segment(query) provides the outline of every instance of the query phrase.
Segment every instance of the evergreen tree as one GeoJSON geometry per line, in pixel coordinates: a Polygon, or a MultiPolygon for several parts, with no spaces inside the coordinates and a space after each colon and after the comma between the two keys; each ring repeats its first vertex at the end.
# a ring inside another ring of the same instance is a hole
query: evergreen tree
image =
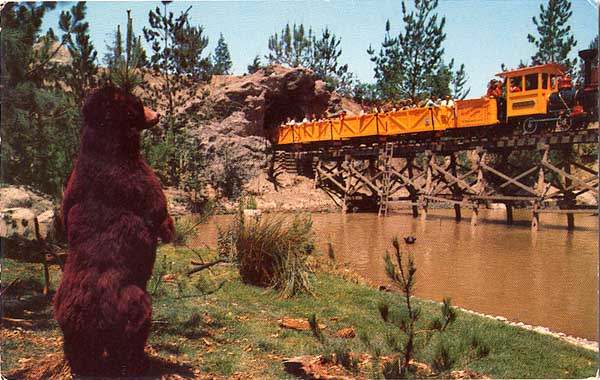
{"type": "Polygon", "coordinates": [[[64,67],[65,82],[72,91],[78,104],[82,105],[84,101],[87,90],[96,86],[96,76],[98,69],[95,61],[97,56],[97,52],[90,40],[89,31],[89,24],[84,21],[86,10],[86,2],[79,2],[71,8],[70,12],[65,11],[61,12],[59,23],[59,27],[65,34],[66,45],[70,54],[71,60],[71,64],[64,67]]]}
{"type": "Polygon", "coordinates": [[[149,85],[148,90],[154,95],[150,98],[154,107],[166,109],[166,116],[160,121],[168,128],[175,126],[176,109],[195,96],[201,82],[210,79],[211,66],[209,59],[201,56],[208,43],[208,38],[203,35],[203,27],[190,25],[188,14],[191,6],[177,17],[171,12],[166,11],[170,1],[163,1],[163,11],[158,7],[153,11],[149,11],[149,27],[143,27],[144,38],[151,45],[152,53],[150,60],[150,65],[154,72],[161,76],[161,83],[149,85]]]}
{"type": "Polygon", "coordinates": [[[332,88],[337,88],[341,81],[348,77],[348,64],[340,65],[339,60],[342,53],[341,45],[341,39],[336,37],[327,27],[323,31],[320,39],[313,37],[312,45],[313,54],[312,63],[310,67],[314,71],[317,78],[323,80],[332,88]]]}
{"type": "Polygon", "coordinates": [[[265,57],[269,64],[275,63],[287,65],[291,67],[296,67],[300,66],[307,67],[311,67],[312,59],[312,42],[313,38],[311,29],[306,33],[303,23],[296,27],[295,23],[291,29],[289,23],[282,30],[280,36],[276,33],[269,37],[268,44],[269,54],[265,57]]]}
{"type": "Polygon", "coordinates": [[[249,66],[248,64],[247,69],[249,74],[252,74],[263,68],[259,55],[256,55],[253,60],[253,61],[249,66]]]}
{"type": "Polygon", "coordinates": [[[465,88],[467,77],[464,64],[463,64],[456,70],[454,70],[454,59],[452,59],[448,65],[442,61],[437,70],[430,78],[430,93],[439,97],[443,97],[448,95],[458,99],[465,99],[470,91],[470,88],[465,88]]]}
{"type": "Polygon", "coordinates": [[[454,98],[461,99],[461,100],[466,98],[470,92],[470,88],[465,88],[468,78],[467,73],[466,75],[465,65],[461,64],[459,68],[453,73],[451,84],[451,94],[454,98]]]}
{"type": "Polygon", "coordinates": [[[414,10],[409,12],[403,0],[402,5],[404,31],[396,37],[391,37],[389,19],[386,25],[386,35],[378,55],[370,46],[368,51],[375,66],[375,78],[384,98],[407,97],[421,97],[426,96],[431,92],[432,76],[439,72],[444,52],[442,44],[446,37],[444,32],[445,18],[439,19],[435,10],[438,5],[438,0],[414,0],[414,10]]]}
{"type": "Polygon", "coordinates": [[[397,38],[393,37],[390,32],[390,23],[387,19],[385,28],[386,32],[383,43],[377,56],[374,50],[370,45],[367,52],[371,57],[371,61],[375,63],[374,74],[376,81],[378,91],[381,97],[387,99],[399,98],[405,95],[400,92],[399,83],[403,80],[402,73],[402,67],[400,59],[400,50],[397,38]]]}
{"type": "Polygon", "coordinates": [[[165,109],[165,114],[161,119],[162,128],[160,134],[145,133],[141,145],[145,156],[164,184],[168,186],[175,186],[194,195],[188,201],[195,210],[206,200],[205,193],[204,151],[199,144],[199,140],[193,139],[186,134],[185,127],[194,121],[194,114],[181,112],[181,107],[190,100],[197,97],[198,91],[203,82],[209,80],[212,69],[209,56],[203,56],[204,49],[209,45],[202,26],[191,26],[188,14],[191,6],[177,17],[166,9],[171,1],[162,1],[163,9],[156,7],[154,11],[149,11],[149,26],[143,29],[145,39],[151,45],[152,53],[149,64],[155,75],[160,76],[161,82],[145,85],[151,95],[147,98],[156,109],[165,109]]]}
{"type": "Polygon", "coordinates": [[[114,46],[109,47],[110,55],[107,56],[109,65],[109,78],[112,83],[126,91],[130,91],[137,86],[143,83],[142,75],[135,69],[139,67],[139,63],[142,56],[141,37],[135,38],[133,31],[133,21],[130,14],[130,9],[127,12],[127,25],[125,41],[125,49],[123,46],[123,41],[120,29],[120,25],[117,25],[117,29],[115,36],[114,46]]]}
{"type": "MultiPolygon", "coordinates": [[[[113,67],[116,65],[118,57],[120,57],[123,53],[123,38],[121,33],[120,26],[118,26],[116,31],[112,34],[112,44],[106,44],[106,52],[103,58],[103,61],[107,67],[113,67]]],[[[149,64],[149,63],[145,49],[140,44],[138,52],[139,56],[137,60],[137,68],[146,68],[149,64]]],[[[139,37],[132,33],[133,40],[138,40],[139,37]]]]}
{"type": "Polygon", "coordinates": [[[213,61],[213,74],[220,75],[227,75],[231,74],[231,70],[232,64],[231,58],[229,50],[222,33],[221,33],[215,49],[213,61]]]}
{"type": "Polygon", "coordinates": [[[590,43],[588,47],[588,49],[598,49],[598,45],[599,41],[598,42],[599,37],[597,34],[596,36],[590,43]]]}
{"type": "Polygon", "coordinates": [[[55,7],[55,3],[7,3],[0,14],[2,29],[1,49],[3,53],[1,62],[2,88],[2,106],[0,136],[2,140],[2,148],[0,155],[2,182],[31,186],[45,193],[60,196],[72,165],[77,149],[81,116],[72,96],[61,90],[60,84],[62,80],[58,66],[52,59],[66,43],[66,38],[59,44],[51,30],[44,35],[39,34],[44,14],[55,7]]]}
{"type": "Polygon", "coordinates": [[[536,27],[539,35],[538,38],[528,33],[527,37],[528,41],[536,46],[537,52],[531,58],[533,64],[541,64],[553,62],[562,64],[570,69],[574,67],[576,60],[568,58],[571,49],[576,46],[577,42],[571,32],[571,28],[567,23],[572,14],[571,7],[571,2],[568,0],[549,0],[546,7],[541,3],[540,10],[539,19],[534,16],[532,20],[536,27]]]}

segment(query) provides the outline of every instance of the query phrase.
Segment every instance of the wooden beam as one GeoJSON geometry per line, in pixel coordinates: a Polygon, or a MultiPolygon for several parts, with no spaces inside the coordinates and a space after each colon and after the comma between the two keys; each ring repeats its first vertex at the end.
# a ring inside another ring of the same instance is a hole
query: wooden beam
{"type": "Polygon", "coordinates": [[[561,169],[549,163],[547,160],[543,159],[542,162],[543,165],[552,170],[569,179],[574,182],[578,183],[581,186],[588,189],[589,191],[594,192],[597,196],[598,192],[598,189],[594,187],[591,186],[585,182],[561,169]]]}
{"type": "Polygon", "coordinates": [[[499,171],[491,167],[484,163],[481,163],[481,167],[497,176],[502,178],[520,188],[532,194],[536,195],[536,191],[532,188],[523,184],[499,171]]]}

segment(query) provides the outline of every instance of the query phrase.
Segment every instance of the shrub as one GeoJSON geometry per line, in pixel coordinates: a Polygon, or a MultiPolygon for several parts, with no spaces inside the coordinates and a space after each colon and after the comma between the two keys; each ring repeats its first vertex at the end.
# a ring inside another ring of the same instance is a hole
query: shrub
{"type": "Polygon", "coordinates": [[[312,222],[309,216],[296,215],[291,221],[283,217],[265,217],[258,221],[244,221],[242,216],[238,216],[238,222],[233,223],[234,232],[230,237],[235,243],[235,253],[241,278],[246,283],[266,287],[277,288],[284,297],[290,297],[302,292],[310,292],[308,276],[311,270],[306,260],[314,248],[312,228],[312,222]]]}

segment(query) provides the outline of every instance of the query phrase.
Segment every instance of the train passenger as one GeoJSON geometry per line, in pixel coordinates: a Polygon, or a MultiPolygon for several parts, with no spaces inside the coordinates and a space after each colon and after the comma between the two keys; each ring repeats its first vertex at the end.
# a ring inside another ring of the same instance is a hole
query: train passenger
{"type": "Polygon", "coordinates": [[[287,120],[286,125],[291,126],[295,125],[296,123],[294,118],[288,117],[287,116],[287,120]]]}
{"type": "Polygon", "coordinates": [[[455,104],[453,99],[448,95],[446,95],[439,105],[449,107],[454,107],[455,104]]]}
{"type": "Polygon", "coordinates": [[[498,98],[502,97],[502,93],[501,89],[504,85],[506,83],[502,82],[502,83],[495,79],[492,79],[489,84],[488,87],[487,93],[487,97],[491,97],[498,98]]]}
{"type": "Polygon", "coordinates": [[[434,95],[432,95],[427,101],[425,104],[425,107],[439,107],[440,105],[438,100],[436,96],[434,95]]]}
{"type": "Polygon", "coordinates": [[[327,118],[323,112],[320,116],[320,121],[324,121],[328,119],[327,118]]]}
{"type": "Polygon", "coordinates": [[[415,107],[414,106],[412,100],[409,98],[405,100],[404,105],[401,109],[404,110],[410,109],[415,107]]]}
{"type": "Polygon", "coordinates": [[[302,123],[306,123],[310,122],[310,117],[308,113],[306,113],[304,119],[303,118],[302,123]]]}
{"type": "Polygon", "coordinates": [[[314,122],[318,121],[317,120],[317,117],[315,113],[312,113],[311,117],[311,121],[314,122]]]}
{"type": "Polygon", "coordinates": [[[511,86],[510,88],[510,92],[520,92],[521,90],[522,80],[521,82],[521,77],[515,77],[510,79],[511,86]]]}

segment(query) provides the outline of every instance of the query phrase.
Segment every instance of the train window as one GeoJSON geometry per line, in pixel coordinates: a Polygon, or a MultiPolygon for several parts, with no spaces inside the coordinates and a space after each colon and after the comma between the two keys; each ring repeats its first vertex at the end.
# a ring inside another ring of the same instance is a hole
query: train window
{"type": "Polygon", "coordinates": [[[536,73],[534,74],[530,74],[525,76],[525,89],[526,91],[530,90],[534,90],[538,89],[538,74],[536,73]]]}
{"type": "Polygon", "coordinates": [[[550,77],[550,85],[551,89],[556,89],[557,87],[556,75],[552,74],[550,77]]]}
{"type": "Polygon", "coordinates": [[[510,86],[509,91],[512,92],[518,92],[522,91],[522,77],[512,77],[514,78],[510,78],[510,86]]]}
{"type": "Polygon", "coordinates": [[[548,87],[548,79],[549,75],[546,73],[542,73],[542,87],[543,89],[547,89],[548,87]]]}

